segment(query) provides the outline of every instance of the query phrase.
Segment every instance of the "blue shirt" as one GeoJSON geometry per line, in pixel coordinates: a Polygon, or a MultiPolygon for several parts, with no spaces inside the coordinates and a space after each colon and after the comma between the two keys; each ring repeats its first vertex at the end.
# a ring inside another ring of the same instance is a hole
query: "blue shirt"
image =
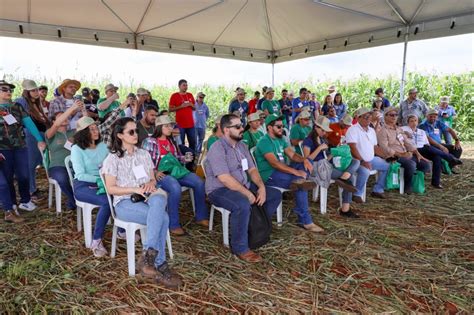
{"type": "Polygon", "coordinates": [[[347,112],[347,105],[343,103],[342,103],[338,105],[334,104],[334,107],[336,111],[336,114],[339,120],[340,120],[344,117],[347,112]]]}
{"type": "MultiPolygon", "coordinates": [[[[308,136],[304,139],[302,145],[304,150],[304,147],[308,147],[310,150],[310,154],[315,150],[316,150],[319,145],[316,143],[314,143],[312,138],[308,136]]],[[[323,149],[321,150],[315,158],[314,161],[318,161],[325,158],[323,149]]],[[[324,141],[321,141],[321,143],[324,143],[324,141]]]]}
{"type": "Polygon", "coordinates": [[[209,109],[207,105],[203,102],[200,106],[196,101],[195,106],[195,110],[193,111],[193,115],[195,128],[198,128],[205,129],[207,125],[206,122],[209,117],[209,109]]]}
{"type": "Polygon", "coordinates": [[[435,109],[436,110],[438,111],[438,118],[441,119],[442,119],[444,114],[447,114],[448,117],[451,117],[456,116],[456,112],[453,106],[449,105],[444,109],[443,110],[440,106],[436,106],[435,109]]]}
{"type": "Polygon", "coordinates": [[[330,122],[331,123],[335,123],[339,122],[339,118],[337,117],[327,117],[330,122]]]}
{"type": "Polygon", "coordinates": [[[262,97],[262,98],[258,100],[257,107],[256,105],[257,110],[262,110],[262,104],[265,99],[265,97],[262,97]]]}
{"type": "MultiPolygon", "coordinates": [[[[303,101],[301,101],[299,97],[293,99],[292,106],[293,109],[300,109],[306,106],[310,106],[309,102],[305,100],[303,101]]],[[[296,118],[300,113],[293,110],[292,115],[292,120],[294,124],[296,118]]]]}
{"type": "Polygon", "coordinates": [[[441,143],[441,136],[445,130],[446,131],[449,127],[443,122],[438,119],[432,124],[428,123],[428,121],[424,121],[423,123],[419,125],[419,128],[425,131],[427,135],[435,141],[439,143],[441,143]]]}
{"type": "Polygon", "coordinates": [[[382,107],[383,109],[389,107],[390,107],[391,104],[390,103],[388,99],[384,97],[382,99],[382,107]]]}
{"type": "Polygon", "coordinates": [[[245,126],[246,122],[246,117],[248,113],[249,107],[247,102],[245,101],[244,101],[241,103],[240,104],[238,100],[234,100],[229,106],[229,113],[234,113],[232,112],[236,111],[240,112],[242,124],[243,123],[245,126]]]}

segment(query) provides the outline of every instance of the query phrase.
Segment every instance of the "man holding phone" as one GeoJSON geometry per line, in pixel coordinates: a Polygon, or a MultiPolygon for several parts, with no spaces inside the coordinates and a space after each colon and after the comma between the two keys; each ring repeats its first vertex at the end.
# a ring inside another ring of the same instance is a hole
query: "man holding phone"
{"type": "Polygon", "coordinates": [[[83,115],[87,116],[87,112],[84,105],[82,101],[82,97],[74,99],[74,96],[81,86],[81,84],[78,80],[65,79],[57,89],[60,95],[58,97],[51,101],[49,111],[49,118],[50,120],[54,117],[57,112],[65,112],[69,108],[75,103],[79,103],[78,109],[72,115],[70,119],[69,125],[69,129],[76,129],[77,122],[83,115]]]}
{"type": "Polygon", "coordinates": [[[180,79],[178,84],[179,88],[179,92],[172,94],[169,101],[169,112],[176,112],[176,122],[179,127],[180,131],[181,141],[184,145],[185,141],[185,137],[187,137],[189,147],[194,153],[196,148],[196,135],[194,123],[193,112],[195,109],[195,100],[192,94],[187,92],[188,84],[186,80],[180,79]]]}

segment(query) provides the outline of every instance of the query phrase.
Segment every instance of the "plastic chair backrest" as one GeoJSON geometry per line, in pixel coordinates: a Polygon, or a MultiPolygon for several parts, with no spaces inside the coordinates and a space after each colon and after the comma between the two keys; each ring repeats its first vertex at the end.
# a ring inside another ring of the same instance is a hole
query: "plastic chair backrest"
{"type": "Polygon", "coordinates": [[[109,193],[107,189],[107,188],[104,176],[103,175],[100,171],[99,174],[99,175],[101,179],[104,184],[105,192],[106,190],[106,195],[108,200],[109,206],[111,210],[111,214],[114,220],[116,219],[115,209],[113,205],[113,198],[109,193]]]}
{"type": "MultiPolygon", "coordinates": [[[[45,158],[45,154],[44,154],[46,150],[49,150],[47,149],[43,150],[45,151],[40,151],[42,159],[42,163],[45,170],[46,175],[49,180],[49,175],[48,168],[46,164],[45,158]]],[[[51,157],[50,152],[47,152],[49,153],[49,157],[50,155],[51,157]]]]}
{"type": "Polygon", "coordinates": [[[65,165],[68,175],[70,183],[71,186],[74,191],[73,178],[74,180],[74,171],[72,167],[71,158],[69,154],[65,159],[65,165]]]}
{"type": "Polygon", "coordinates": [[[201,150],[201,153],[199,157],[198,162],[197,164],[199,165],[203,165],[203,163],[202,162],[205,157],[207,153],[207,146],[208,140],[207,140],[203,141],[203,142],[201,150]]]}
{"type": "Polygon", "coordinates": [[[201,162],[201,164],[203,171],[205,177],[207,178],[205,166],[205,163],[207,160],[206,156],[204,156],[201,162]]]}

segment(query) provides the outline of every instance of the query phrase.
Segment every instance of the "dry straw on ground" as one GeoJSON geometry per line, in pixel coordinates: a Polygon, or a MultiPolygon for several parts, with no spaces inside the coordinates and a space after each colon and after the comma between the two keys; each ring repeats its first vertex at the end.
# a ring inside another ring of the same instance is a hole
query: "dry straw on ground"
{"type": "MultiPolygon", "coordinates": [[[[98,311],[120,313],[244,313],[305,313],[388,312],[392,313],[423,312],[473,313],[474,267],[474,160],[474,148],[471,144],[466,153],[466,161],[461,174],[443,178],[444,191],[429,189],[425,196],[402,196],[395,192],[390,192],[388,201],[375,200],[369,197],[367,205],[355,207],[363,214],[360,220],[345,220],[336,214],[338,202],[334,188],[330,191],[328,215],[319,214],[319,204],[310,204],[314,220],[325,228],[327,233],[323,235],[310,234],[295,226],[295,215],[289,210],[293,201],[289,199],[284,201],[285,223],[280,229],[275,227],[271,242],[259,251],[264,256],[264,263],[257,265],[245,264],[234,257],[222,245],[220,215],[216,216],[216,229],[210,233],[192,223],[189,198],[185,195],[182,206],[182,221],[191,236],[172,239],[176,258],[170,263],[184,276],[185,286],[179,290],[167,290],[157,285],[141,283],[138,278],[128,278],[125,244],[121,241],[116,258],[95,259],[83,244],[83,235],[75,230],[75,213],[63,213],[58,218],[43,200],[39,211],[24,214],[26,222],[20,225],[0,224],[0,310],[7,313],[34,313],[68,312],[86,313],[98,311]]],[[[110,226],[105,236],[106,246],[110,248],[110,226]]],[[[40,180],[42,189],[46,191],[46,181],[40,180]]]]}

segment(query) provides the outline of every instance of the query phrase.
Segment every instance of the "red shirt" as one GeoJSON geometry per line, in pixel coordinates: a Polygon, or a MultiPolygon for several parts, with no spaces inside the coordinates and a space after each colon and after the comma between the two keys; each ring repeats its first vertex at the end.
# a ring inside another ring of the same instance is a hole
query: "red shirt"
{"type": "Polygon", "coordinates": [[[248,113],[249,115],[256,112],[257,111],[256,107],[257,103],[258,100],[254,99],[252,99],[248,102],[249,108],[249,109],[248,113]]]}
{"type": "Polygon", "coordinates": [[[337,146],[340,144],[341,138],[343,135],[344,137],[346,133],[348,129],[349,128],[341,129],[341,128],[339,123],[333,123],[328,126],[332,129],[332,132],[329,132],[327,135],[327,139],[332,146],[337,146]]]}
{"type": "MultiPolygon", "coordinates": [[[[182,128],[193,128],[194,126],[193,111],[192,107],[186,107],[176,111],[176,123],[182,128]]],[[[170,109],[176,107],[181,106],[185,101],[189,101],[191,104],[195,104],[195,99],[191,93],[187,93],[183,95],[178,92],[172,94],[169,101],[169,105],[170,109]]]]}

